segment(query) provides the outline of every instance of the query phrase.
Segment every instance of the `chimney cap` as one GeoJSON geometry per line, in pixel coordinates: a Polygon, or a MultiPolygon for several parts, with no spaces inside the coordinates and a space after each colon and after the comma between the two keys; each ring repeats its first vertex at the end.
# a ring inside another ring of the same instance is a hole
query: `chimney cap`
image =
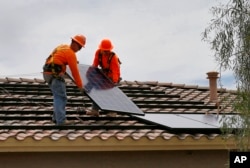
{"type": "Polygon", "coordinates": [[[211,71],[206,73],[208,75],[207,79],[212,78],[218,78],[218,75],[219,73],[215,71],[211,71]]]}

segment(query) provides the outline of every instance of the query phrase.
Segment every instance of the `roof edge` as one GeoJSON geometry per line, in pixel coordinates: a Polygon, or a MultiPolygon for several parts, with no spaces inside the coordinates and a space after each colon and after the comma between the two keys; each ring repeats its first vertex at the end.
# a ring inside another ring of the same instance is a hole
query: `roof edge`
{"type": "Polygon", "coordinates": [[[95,137],[90,140],[87,140],[82,137],[78,137],[74,141],[64,137],[57,140],[54,140],[49,137],[45,137],[39,141],[29,137],[21,141],[13,137],[1,142],[0,145],[0,152],[50,152],[54,151],[60,152],[73,151],[77,152],[82,151],[141,151],[160,151],[183,150],[220,150],[237,149],[232,137],[226,141],[220,136],[213,139],[209,139],[204,136],[199,139],[195,139],[190,136],[185,138],[185,140],[179,138],[175,136],[168,140],[164,139],[166,138],[159,137],[153,140],[149,139],[148,137],[144,137],[137,140],[129,137],[122,140],[120,140],[114,137],[111,137],[106,140],[100,139],[99,137],[95,137]]]}

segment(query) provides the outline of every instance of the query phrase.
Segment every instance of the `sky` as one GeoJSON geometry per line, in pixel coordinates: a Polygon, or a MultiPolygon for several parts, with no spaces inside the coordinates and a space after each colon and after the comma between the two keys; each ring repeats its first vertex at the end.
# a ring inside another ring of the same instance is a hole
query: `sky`
{"type": "MultiPolygon", "coordinates": [[[[210,8],[228,0],[115,0],[0,0],[0,20],[1,24],[0,33],[0,59],[0,78],[10,77],[13,78],[42,78],[42,67],[47,57],[55,47],[61,44],[70,44],[71,37],[77,34],[82,34],[87,37],[86,47],[76,53],[78,60],[81,64],[91,65],[96,51],[101,40],[108,37],[112,42],[114,46],[113,50],[119,57],[121,61],[121,76],[123,80],[132,81],[154,81],[178,84],[206,86],[209,85],[206,73],[210,71],[220,71],[218,64],[215,60],[210,45],[206,42],[202,41],[202,33],[209,24],[212,18],[210,8]]],[[[219,86],[229,89],[235,89],[234,78],[231,71],[221,71],[219,86]]]]}

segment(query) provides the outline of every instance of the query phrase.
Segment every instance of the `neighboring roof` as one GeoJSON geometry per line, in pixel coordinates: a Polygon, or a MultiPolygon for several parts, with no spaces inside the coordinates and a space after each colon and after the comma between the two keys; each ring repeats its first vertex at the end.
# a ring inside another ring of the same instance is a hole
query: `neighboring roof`
{"type": "MultiPolygon", "coordinates": [[[[147,122],[136,117],[125,114],[118,114],[117,117],[107,117],[106,113],[101,113],[101,117],[92,117],[85,115],[84,108],[91,108],[92,102],[88,97],[81,94],[72,82],[67,80],[67,93],[68,97],[67,110],[67,118],[70,120],[75,120],[76,124],[72,126],[55,126],[50,119],[53,112],[53,99],[50,91],[44,80],[38,79],[10,78],[0,78],[0,151],[112,151],[147,150],[171,150],[218,149],[235,148],[232,138],[225,142],[222,136],[217,132],[177,132],[169,130],[155,123],[147,122]]],[[[233,113],[232,108],[232,103],[237,95],[235,90],[218,89],[219,103],[209,101],[209,88],[193,85],[178,84],[157,82],[122,81],[119,87],[144,113],[177,114],[215,114],[219,113],[229,114],[233,113]]]]}

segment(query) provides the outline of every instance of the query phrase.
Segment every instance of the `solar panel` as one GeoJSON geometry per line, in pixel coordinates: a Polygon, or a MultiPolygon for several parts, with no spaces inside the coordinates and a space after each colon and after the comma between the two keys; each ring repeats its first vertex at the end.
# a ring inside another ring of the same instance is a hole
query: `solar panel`
{"type": "MultiPolygon", "coordinates": [[[[221,129],[223,125],[223,120],[224,122],[227,120],[233,117],[234,116],[238,117],[240,116],[232,115],[225,115],[227,116],[212,114],[159,114],[155,114],[149,113],[151,114],[146,114],[143,116],[135,116],[149,122],[163,126],[169,129],[170,130],[188,130],[192,131],[207,130],[219,130],[221,129]]],[[[238,124],[233,126],[233,128],[240,128],[240,119],[238,124]]]]}
{"type": "MultiPolygon", "coordinates": [[[[117,87],[97,68],[87,65],[80,64],[79,67],[80,74],[82,78],[85,90],[86,89],[86,93],[90,99],[96,103],[99,108],[103,111],[112,111],[120,113],[127,113],[137,115],[144,115],[144,114],[126,95],[117,87]]],[[[73,78],[71,72],[67,69],[67,73],[72,80],[73,78]]]]}

